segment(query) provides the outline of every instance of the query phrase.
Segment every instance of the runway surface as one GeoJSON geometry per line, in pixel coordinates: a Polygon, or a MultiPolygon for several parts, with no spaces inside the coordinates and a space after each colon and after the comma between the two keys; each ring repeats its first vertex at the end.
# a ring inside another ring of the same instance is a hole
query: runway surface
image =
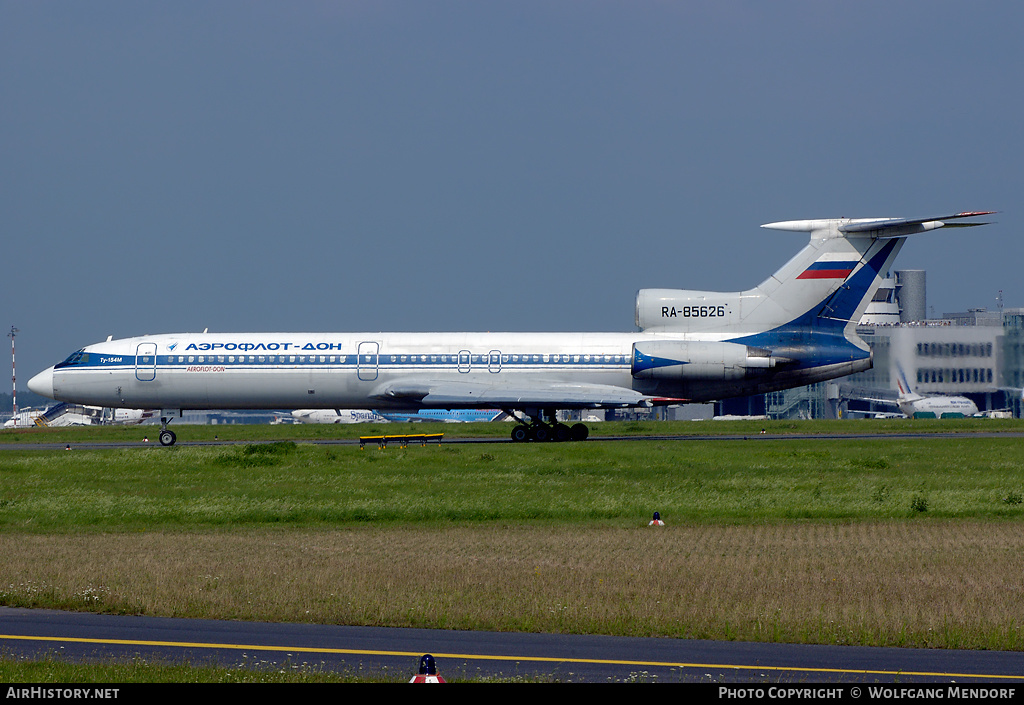
{"type": "Polygon", "coordinates": [[[562,682],[840,683],[915,683],[1006,684],[1024,683],[1024,653],[721,642],[648,638],[506,633],[262,623],[93,614],[17,608],[0,608],[0,653],[32,659],[48,655],[70,661],[141,658],[162,663],[184,662],[251,668],[286,668],[304,666],[330,671],[384,675],[397,682],[407,682],[416,671],[420,655],[434,655],[440,674],[450,681],[462,678],[534,678],[562,682]]]}

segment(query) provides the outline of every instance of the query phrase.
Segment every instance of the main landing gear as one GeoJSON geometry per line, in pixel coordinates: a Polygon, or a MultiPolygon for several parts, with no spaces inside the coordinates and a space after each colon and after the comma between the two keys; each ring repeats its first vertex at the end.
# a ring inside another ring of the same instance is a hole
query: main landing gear
{"type": "Polygon", "coordinates": [[[589,429],[584,423],[577,423],[571,426],[556,421],[556,410],[537,411],[533,413],[527,412],[528,420],[518,415],[513,411],[506,410],[507,414],[521,422],[512,429],[511,438],[513,442],[542,441],[555,441],[560,442],[585,440],[589,434],[589,429]]]}

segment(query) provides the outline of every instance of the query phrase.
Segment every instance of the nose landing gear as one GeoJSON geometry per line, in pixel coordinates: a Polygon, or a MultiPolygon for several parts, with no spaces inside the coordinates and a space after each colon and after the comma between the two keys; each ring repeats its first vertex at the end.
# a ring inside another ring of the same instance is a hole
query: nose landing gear
{"type": "Polygon", "coordinates": [[[159,441],[163,446],[168,447],[174,445],[176,441],[176,434],[172,431],[168,429],[168,425],[172,419],[176,416],[180,417],[182,411],[178,410],[162,410],[161,417],[161,430],[158,436],[159,441]]]}

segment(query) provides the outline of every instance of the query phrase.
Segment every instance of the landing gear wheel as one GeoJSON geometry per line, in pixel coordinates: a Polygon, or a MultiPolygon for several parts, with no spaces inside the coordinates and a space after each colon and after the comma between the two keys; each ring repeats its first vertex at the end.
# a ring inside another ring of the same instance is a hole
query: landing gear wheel
{"type": "Polygon", "coordinates": [[[174,432],[169,430],[164,430],[159,433],[159,442],[164,446],[172,446],[176,441],[176,436],[174,432]]]}
{"type": "Polygon", "coordinates": [[[515,410],[504,410],[506,414],[515,419],[519,423],[511,430],[511,441],[518,442],[534,441],[539,442],[554,441],[558,442],[579,441],[585,440],[589,435],[589,428],[584,423],[577,423],[571,426],[555,420],[556,409],[546,409],[542,411],[534,409],[526,409],[525,413],[517,414],[515,410]]]}
{"type": "Polygon", "coordinates": [[[589,429],[584,423],[575,423],[569,431],[570,435],[570,440],[575,441],[582,441],[587,439],[589,435],[589,429]]]}

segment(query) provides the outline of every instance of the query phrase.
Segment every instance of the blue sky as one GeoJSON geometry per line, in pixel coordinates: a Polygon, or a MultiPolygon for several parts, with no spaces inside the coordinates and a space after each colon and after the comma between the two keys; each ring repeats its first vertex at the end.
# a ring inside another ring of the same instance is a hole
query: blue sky
{"type": "Polygon", "coordinates": [[[646,286],[740,291],[758,283],[804,245],[804,235],[761,230],[762,222],[820,217],[929,216],[964,210],[1000,210],[993,227],[930,232],[906,244],[896,267],[928,270],[928,305],[937,313],[994,305],[1001,288],[1007,306],[1024,306],[1020,238],[1013,226],[1022,193],[1024,4],[1009,2],[856,2],[434,1],[0,2],[0,220],[8,282],[0,327],[18,326],[19,383],[83,345],[108,337],[182,331],[632,330],[635,291],[646,286]]]}

